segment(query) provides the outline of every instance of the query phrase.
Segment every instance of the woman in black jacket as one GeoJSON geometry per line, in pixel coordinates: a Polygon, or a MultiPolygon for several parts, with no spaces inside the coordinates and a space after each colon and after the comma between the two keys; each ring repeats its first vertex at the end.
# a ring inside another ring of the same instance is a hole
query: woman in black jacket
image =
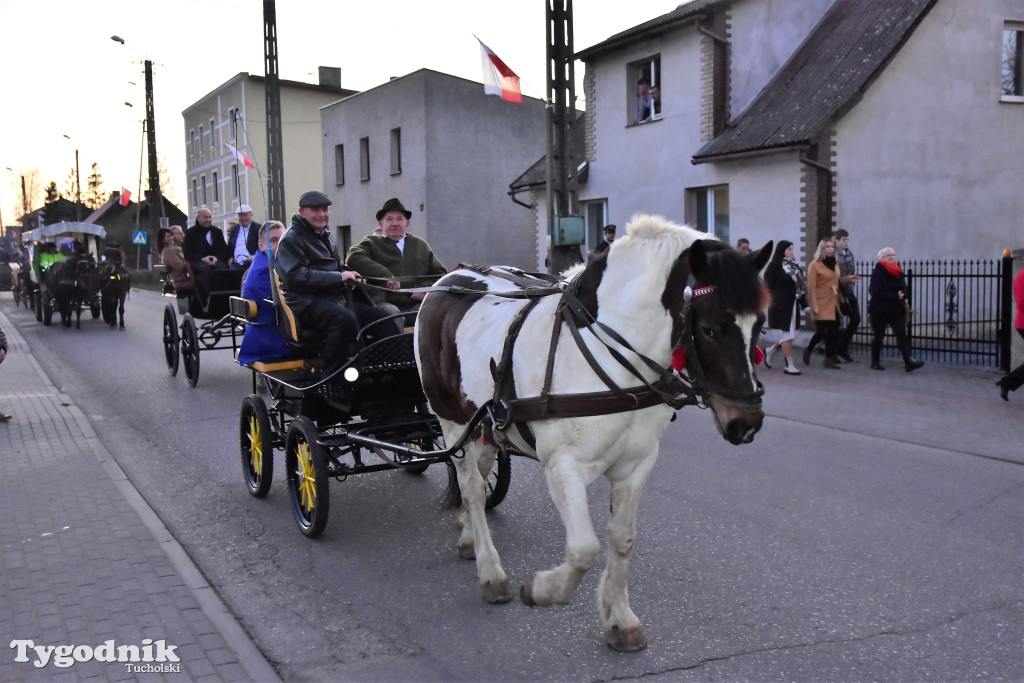
{"type": "Polygon", "coordinates": [[[780,240],[776,247],[771,260],[765,271],[764,280],[772,296],[772,303],[768,310],[767,322],[768,330],[763,337],[767,340],[775,342],[767,348],[765,354],[765,366],[770,369],[772,356],[781,348],[785,358],[784,374],[801,375],[792,359],[792,343],[800,323],[800,315],[798,302],[805,294],[805,279],[802,269],[794,257],[794,246],[790,241],[780,240]]]}
{"type": "Polygon", "coordinates": [[[906,330],[906,319],[908,307],[907,284],[900,265],[896,260],[894,249],[887,247],[878,252],[877,261],[871,276],[869,289],[870,297],[868,311],[874,335],[871,349],[872,359],[871,368],[875,370],[886,370],[879,362],[881,349],[887,326],[891,327],[904,362],[906,371],[910,372],[923,366],[923,361],[912,359],[909,340],[906,330]]]}

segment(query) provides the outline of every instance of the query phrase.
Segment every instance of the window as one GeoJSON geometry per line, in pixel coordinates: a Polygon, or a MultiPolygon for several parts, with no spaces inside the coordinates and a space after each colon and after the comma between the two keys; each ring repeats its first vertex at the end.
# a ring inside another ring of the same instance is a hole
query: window
{"type": "Polygon", "coordinates": [[[207,193],[206,176],[202,175],[200,178],[200,185],[202,202],[202,206],[207,206],[207,193]]]}
{"type": "Polygon", "coordinates": [[[370,179],[369,137],[364,137],[360,139],[360,179],[366,181],[370,179]]]}
{"type": "Polygon", "coordinates": [[[204,139],[204,128],[201,124],[199,127],[199,144],[200,158],[203,159],[204,139]]]}
{"type": "Polygon", "coordinates": [[[197,181],[193,176],[191,183],[191,201],[193,208],[198,208],[198,202],[197,181]]]}
{"type": "Polygon", "coordinates": [[[401,173],[401,128],[395,128],[390,131],[390,147],[391,175],[396,175],[401,173]]]}
{"type": "Polygon", "coordinates": [[[195,129],[190,130],[189,151],[190,155],[194,161],[195,149],[195,129]]]}
{"type": "Polygon", "coordinates": [[[215,151],[216,149],[216,124],[214,119],[210,119],[210,137],[211,149],[215,151]]]}
{"type": "Polygon", "coordinates": [[[655,55],[627,65],[627,125],[646,123],[661,118],[661,80],[660,55],[655,55]]]}
{"type": "Polygon", "coordinates": [[[339,254],[346,254],[352,245],[351,229],[351,225],[345,225],[337,227],[336,231],[336,239],[339,254]]]}
{"type": "Polygon", "coordinates": [[[603,238],[603,227],[608,224],[607,217],[607,199],[595,201],[589,201],[584,203],[584,210],[586,221],[587,247],[588,251],[593,251],[603,238]]]}
{"type": "Polygon", "coordinates": [[[236,118],[238,113],[235,108],[229,108],[229,126],[228,130],[229,134],[229,138],[233,141],[235,140],[237,135],[236,124],[236,118]]]}
{"type": "Polygon", "coordinates": [[[335,183],[339,186],[344,185],[345,180],[344,173],[344,145],[335,145],[335,183]]]}
{"type": "Polygon", "coordinates": [[[686,220],[697,229],[714,235],[724,242],[730,243],[729,226],[729,193],[728,184],[710,187],[687,189],[686,220]]]}
{"type": "Polygon", "coordinates": [[[238,175],[237,164],[231,164],[230,168],[231,170],[232,194],[233,199],[237,199],[239,196],[239,180],[238,175]]]}
{"type": "Polygon", "coordinates": [[[212,178],[213,200],[215,205],[219,203],[220,200],[219,195],[219,175],[217,171],[212,171],[212,178]]]}
{"type": "Polygon", "coordinates": [[[1001,75],[1002,100],[1024,102],[1024,22],[1004,22],[1002,44],[1001,75]]]}

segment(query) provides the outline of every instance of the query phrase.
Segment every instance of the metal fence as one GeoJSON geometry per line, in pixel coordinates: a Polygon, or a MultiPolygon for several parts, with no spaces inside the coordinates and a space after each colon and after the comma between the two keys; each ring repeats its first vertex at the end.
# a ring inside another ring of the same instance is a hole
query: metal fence
{"type": "MultiPolygon", "coordinates": [[[[1011,310],[1012,258],[981,261],[901,261],[907,278],[913,312],[908,329],[913,353],[921,360],[1009,369],[1010,334],[1012,330],[1011,310]]],[[[866,261],[855,264],[862,280],[855,286],[863,321],[851,341],[855,345],[870,349],[872,333],[867,312],[870,276],[875,264],[866,261]]],[[[888,330],[883,349],[883,357],[898,357],[894,339],[888,330]]]]}

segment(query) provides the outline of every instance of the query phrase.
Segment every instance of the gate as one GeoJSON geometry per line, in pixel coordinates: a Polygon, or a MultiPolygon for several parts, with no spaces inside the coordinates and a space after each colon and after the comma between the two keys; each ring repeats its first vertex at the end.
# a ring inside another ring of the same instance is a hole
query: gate
{"type": "MultiPolygon", "coordinates": [[[[1012,328],[1011,307],[1013,266],[1011,257],[1001,259],[966,261],[901,261],[907,280],[913,310],[908,328],[913,353],[921,360],[1009,369],[1009,351],[1012,328]]],[[[875,262],[861,261],[855,265],[862,279],[855,287],[862,315],[862,323],[852,340],[853,344],[870,349],[872,333],[867,312],[870,276],[875,262]]],[[[881,355],[887,357],[899,357],[894,338],[888,330],[881,355]]]]}

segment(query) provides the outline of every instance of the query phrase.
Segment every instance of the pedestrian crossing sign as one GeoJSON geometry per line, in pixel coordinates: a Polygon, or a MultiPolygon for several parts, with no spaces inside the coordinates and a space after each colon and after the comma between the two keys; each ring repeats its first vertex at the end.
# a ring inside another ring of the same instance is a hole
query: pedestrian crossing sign
{"type": "Polygon", "coordinates": [[[133,245],[147,245],[147,231],[133,231],[133,245]]]}

